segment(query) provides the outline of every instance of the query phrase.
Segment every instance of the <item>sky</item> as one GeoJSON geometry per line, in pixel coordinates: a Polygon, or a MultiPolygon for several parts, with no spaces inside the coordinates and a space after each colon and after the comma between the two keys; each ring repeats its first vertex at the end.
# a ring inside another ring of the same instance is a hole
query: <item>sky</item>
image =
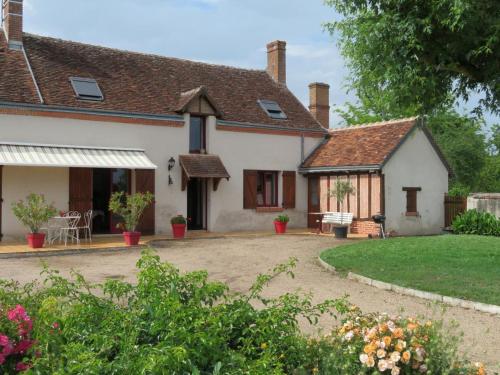
{"type": "MultiPolygon", "coordinates": [[[[345,87],[348,71],[337,47],[335,38],[323,29],[322,23],[340,18],[333,9],[324,5],[322,0],[84,0],[24,0],[25,7],[24,30],[31,33],[132,51],[150,53],[199,61],[255,69],[265,69],[267,61],[265,44],[274,40],[285,40],[287,44],[287,86],[307,106],[309,102],[308,85],[312,82],[324,82],[330,85],[330,100],[332,108],[344,106],[347,101],[355,102],[355,96],[347,91],[345,87]]],[[[330,126],[340,126],[341,120],[332,110],[330,126]]],[[[487,115],[488,122],[495,122],[494,117],[487,115]]]]}

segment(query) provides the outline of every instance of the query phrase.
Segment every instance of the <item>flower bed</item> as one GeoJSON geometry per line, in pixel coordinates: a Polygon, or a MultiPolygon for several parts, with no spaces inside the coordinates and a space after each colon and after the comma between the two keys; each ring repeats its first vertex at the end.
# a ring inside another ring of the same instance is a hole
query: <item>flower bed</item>
{"type": "Polygon", "coordinates": [[[457,359],[455,337],[443,333],[437,323],[422,324],[416,320],[382,315],[363,315],[358,308],[352,307],[343,299],[312,304],[312,296],[292,293],[269,299],[262,296],[262,289],[274,278],[284,273],[290,274],[295,263],[293,259],[260,276],[246,294],[234,294],[222,283],[208,281],[208,274],[202,271],[182,274],[170,264],[162,263],[156,255],[147,251],[138,262],[137,284],[133,285],[117,280],[109,280],[102,285],[90,285],[81,275],[75,274],[73,279],[67,280],[54,271],[45,270],[45,283],[21,286],[14,282],[0,281],[0,344],[4,359],[0,368],[0,374],[27,371],[39,374],[73,374],[86,373],[111,374],[122,373],[265,374],[372,374],[376,370],[384,374],[431,374],[446,373],[452,375],[483,374],[485,369],[457,359]],[[343,324],[324,337],[313,339],[300,332],[298,318],[308,319],[314,326],[322,314],[335,314],[342,317],[343,324]]]}

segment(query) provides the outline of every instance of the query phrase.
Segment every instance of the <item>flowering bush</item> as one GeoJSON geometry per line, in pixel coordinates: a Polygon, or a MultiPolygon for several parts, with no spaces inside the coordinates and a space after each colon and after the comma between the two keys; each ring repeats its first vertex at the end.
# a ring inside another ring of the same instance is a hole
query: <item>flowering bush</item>
{"type": "Polygon", "coordinates": [[[35,341],[31,339],[31,333],[33,328],[33,324],[31,319],[21,305],[18,305],[5,313],[0,307],[0,314],[2,315],[0,319],[0,369],[4,370],[9,373],[13,371],[21,372],[31,368],[30,358],[30,349],[34,346],[35,341]]]}
{"type": "Polygon", "coordinates": [[[259,277],[246,294],[233,293],[222,283],[209,281],[207,273],[202,271],[182,274],[170,264],[160,262],[159,257],[147,250],[138,262],[137,284],[130,284],[114,279],[98,285],[90,284],[79,273],[69,280],[62,277],[55,271],[44,270],[44,284],[34,283],[22,286],[14,282],[0,280],[0,306],[9,306],[9,310],[2,310],[0,321],[0,346],[4,360],[0,368],[0,373],[26,370],[34,374],[220,374],[242,375],[247,374],[391,374],[447,374],[451,375],[484,374],[484,369],[460,363],[456,358],[454,342],[447,341],[436,323],[422,324],[416,320],[362,314],[357,308],[349,309],[344,299],[313,304],[311,294],[288,293],[275,298],[265,298],[261,293],[269,282],[283,273],[293,276],[294,258],[259,277]],[[316,339],[309,338],[300,331],[298,320],[303,319],[315,325],[322,314],[343,314],[343,325],[329,336],[316,339]],[[27,312],[36,319],[34,325],[27,312]]]}

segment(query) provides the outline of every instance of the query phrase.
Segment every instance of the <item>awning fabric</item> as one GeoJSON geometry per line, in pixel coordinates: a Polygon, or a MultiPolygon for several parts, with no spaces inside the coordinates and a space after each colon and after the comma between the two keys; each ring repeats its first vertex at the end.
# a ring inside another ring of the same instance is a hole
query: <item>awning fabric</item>
{"type": "Polygon", "coordinates": [[[191,154],[189,155],[179,155],[179,161],[181,166],[188,179],[193,178],[225,178],[229,179],[230,177],[226,169],[219,156],[215,155],[201,154],[191,154]]]}
{"type": "Polygon", "coordinates": [[[0,165],[25,166],[54,167],[74,167],[97,168],[149,169],[157,169],[156,165],[151,162],[143,150],[135,149],[126,149],[72,146],[5,143],[0,143],[0,165]]]}

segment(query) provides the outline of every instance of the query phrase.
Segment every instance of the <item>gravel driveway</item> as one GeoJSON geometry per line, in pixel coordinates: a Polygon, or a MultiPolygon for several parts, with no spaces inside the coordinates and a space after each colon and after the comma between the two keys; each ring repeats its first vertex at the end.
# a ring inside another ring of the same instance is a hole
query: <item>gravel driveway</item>
{"type": "MultiPolygon", "coordinates": [[[[298,258],[299,262],[295,272],[295,279],[281,277],[273,281],[265,292],[269,297],[299,288],[313,293],[316,302],[329,298],[336,298],[348,294],[351,302],[359,306],[364,312],[375,311],[386,312],[392,314],[421,315],[431,318],[442,318],[448,323],[456,321],[464,335],[464,341],[460,349],[472,360],[485,362],[491,370],[500,371],[499,348],[498,344],[500,337],[500,317],[456,307],[449,307],[443,312],[441,307],[426,301],[378,289],[330,274],[318,265],[317,257],[322,250],[342,243],[329,237],[286,235],[286,236],[207,239],[183,241],[165,241],[159,244],[157,249],[162,259],[171,262],[184,271],[206,269],[211,277],[228,283],[233,290],[245,292],[258,274],[267,270],[293,256],[298,258]]],[[[71,268],[79,269],[90,281],[99,281],[108,277],[119,278],[130,281],[135,279],[135,264],[140,254],[136,249],[125,253],[115,253],[89,254],[82,256],[55,256],[43,258],[51,267],[58,269],[66,276],[71,268]]],[[[25,282],[37,277],[40,269],[40,258],[23,258],[19,259],[0,259],[0,278],[11,278],[25,282]]],[[[336,322],[326,319],[320,323],[326,329],[336,322]]]]}

